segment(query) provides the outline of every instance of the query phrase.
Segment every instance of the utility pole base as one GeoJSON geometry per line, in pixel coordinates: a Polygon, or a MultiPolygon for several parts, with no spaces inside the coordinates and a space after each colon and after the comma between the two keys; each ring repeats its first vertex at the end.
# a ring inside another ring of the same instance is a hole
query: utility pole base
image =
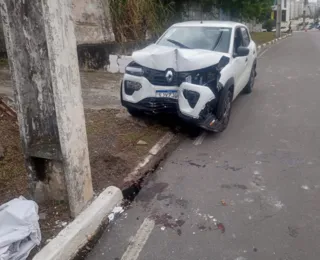
{"type": "Polygon", "coordinates": [[[71,13],[71,0],[35,0],[31,1],[21,0],[1,0],[1,10],[9,63],[12,75],[21,138],[28,174],[30,187],[35,198],[40,201],[49,200],[67,201],[71,216],[76,217],[93,197],[93,193],[86,133],[85,121],[81,90],[76,41],[71,13]]]}

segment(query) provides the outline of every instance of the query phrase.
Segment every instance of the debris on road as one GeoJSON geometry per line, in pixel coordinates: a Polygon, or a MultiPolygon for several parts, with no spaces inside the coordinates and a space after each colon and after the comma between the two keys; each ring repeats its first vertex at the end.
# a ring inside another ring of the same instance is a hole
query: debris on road
{"type": "Polygon", "coordinates": [[[38,206],[34,201],[26,200],[23,196],[12,200],[0,206],[0,259],[3,260],[15,259],[24,260],[28,257],[31,251],[36,245],[40,245],[41,239],[41,234],[39,225],[38,206]]]}
{"type": "Polygon", "coordinates": [[[224,224],[220,223],[219,222],[216,226],[218,227],[216,228],[220,230],[222,234],[225,233],[225,228],[224,224]]]}
{"type": "Polygon", "coordinates": [[[108,216],[108,218],[110,222],[114,220],[117,215],[119,215],[124,212],[124,211],[123,207],[117,206],[117,208],[116,206],[108,216]]]}
{"type": "Polygon", "coordinates": [[[148,143],[142,140],[139,140],[137,143],[137,145],[147,145],[148,143]]]}
{"type": "Polygon", "coordinates": [[[302,185],[301,188],[305,190],[310,190],[310,188],[306,185],[302,185]]]}
{"type": "Polygon", "coordinates": [[[225,200],[221,200],[221,205],[223,206],[227,206],[227,204],[225,200]]]}

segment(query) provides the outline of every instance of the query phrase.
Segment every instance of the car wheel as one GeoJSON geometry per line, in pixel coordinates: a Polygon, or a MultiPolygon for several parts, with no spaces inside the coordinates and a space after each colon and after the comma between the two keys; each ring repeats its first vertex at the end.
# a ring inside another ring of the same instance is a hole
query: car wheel
{"type": "Polygon", "coordinates": [[[225,97],[223,103],[223,113],[220,118],[218,124],[219,122],[219,127],[217,128],[215,132],[219,133],[224,131],[227,127],[229,123],[230,119],[232,103],[232,99],[233,95],[231,91],[228,91],[228,93],[225,97]]]}
{"type": "Polygon", "coordinates": [[[243,91],[246,94],[250,94],[252,91],[254,86],[256,74],[256,67],[254,66],[251,71],[251,72],[248,84],[246,86],[243,91]]]}
{"type": "Polygon", "coordinates": [[[143,114],[143,112],[137,109],[129,108],[127,108],[128,113],[132,116],[135,117],[141,117],[143,114]]]}

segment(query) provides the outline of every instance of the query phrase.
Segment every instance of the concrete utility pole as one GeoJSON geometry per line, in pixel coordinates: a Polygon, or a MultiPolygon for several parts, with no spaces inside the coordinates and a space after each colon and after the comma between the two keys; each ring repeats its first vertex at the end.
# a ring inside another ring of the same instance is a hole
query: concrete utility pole
{"type": "Polygon", "coordinates": [[[71,16],[71,0],[14,0],[0,0],[2,17],[7,49],[12,76],[21,137],[31,189],[36,200],[60,200],[67,201],[69,205],[71,216],[75,217],[86,205],[93,195],[84,113],[78,64],[74,26],[71,16]]]}
{"type": "Polygon", "coordinates": [[[281,37],[281,29],[282,13],[282,8],[281,4],[282,0],[277,0],[277,10],[276,27],[276,36],[277,38],[281,37]]]}
{"type": "Polygon", "coordinates": [[[306,16],[306,10],[308,2],[308,0],[304,0],[303,9],[303,30],[305,30],[306,22],[305,24],[306,16]]]}

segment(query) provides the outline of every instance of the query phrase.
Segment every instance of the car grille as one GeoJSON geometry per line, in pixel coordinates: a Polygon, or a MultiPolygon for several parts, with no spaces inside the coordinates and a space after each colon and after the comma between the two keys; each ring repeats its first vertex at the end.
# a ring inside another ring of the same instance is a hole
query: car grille
{"type": "Polygon", "coordinates": [[[151,84],[159,86],[179,86],[178,75],[177,73],[174,73],[174,76],[172,82],[169,83],[166,78],[166,71],[161,71],[148,68],[144,68],[144,75],[145,77],[151,84]]]}
{"type": "Polygon", "coordinates": [[[177,107],[177,102],[178,101],[167,98],[148,98],[139,102],[139,105],[143,106],[144,108],[154,112],[161,112],[168,111],[173,110],[171,111],[176,111],[177,107]]]}

